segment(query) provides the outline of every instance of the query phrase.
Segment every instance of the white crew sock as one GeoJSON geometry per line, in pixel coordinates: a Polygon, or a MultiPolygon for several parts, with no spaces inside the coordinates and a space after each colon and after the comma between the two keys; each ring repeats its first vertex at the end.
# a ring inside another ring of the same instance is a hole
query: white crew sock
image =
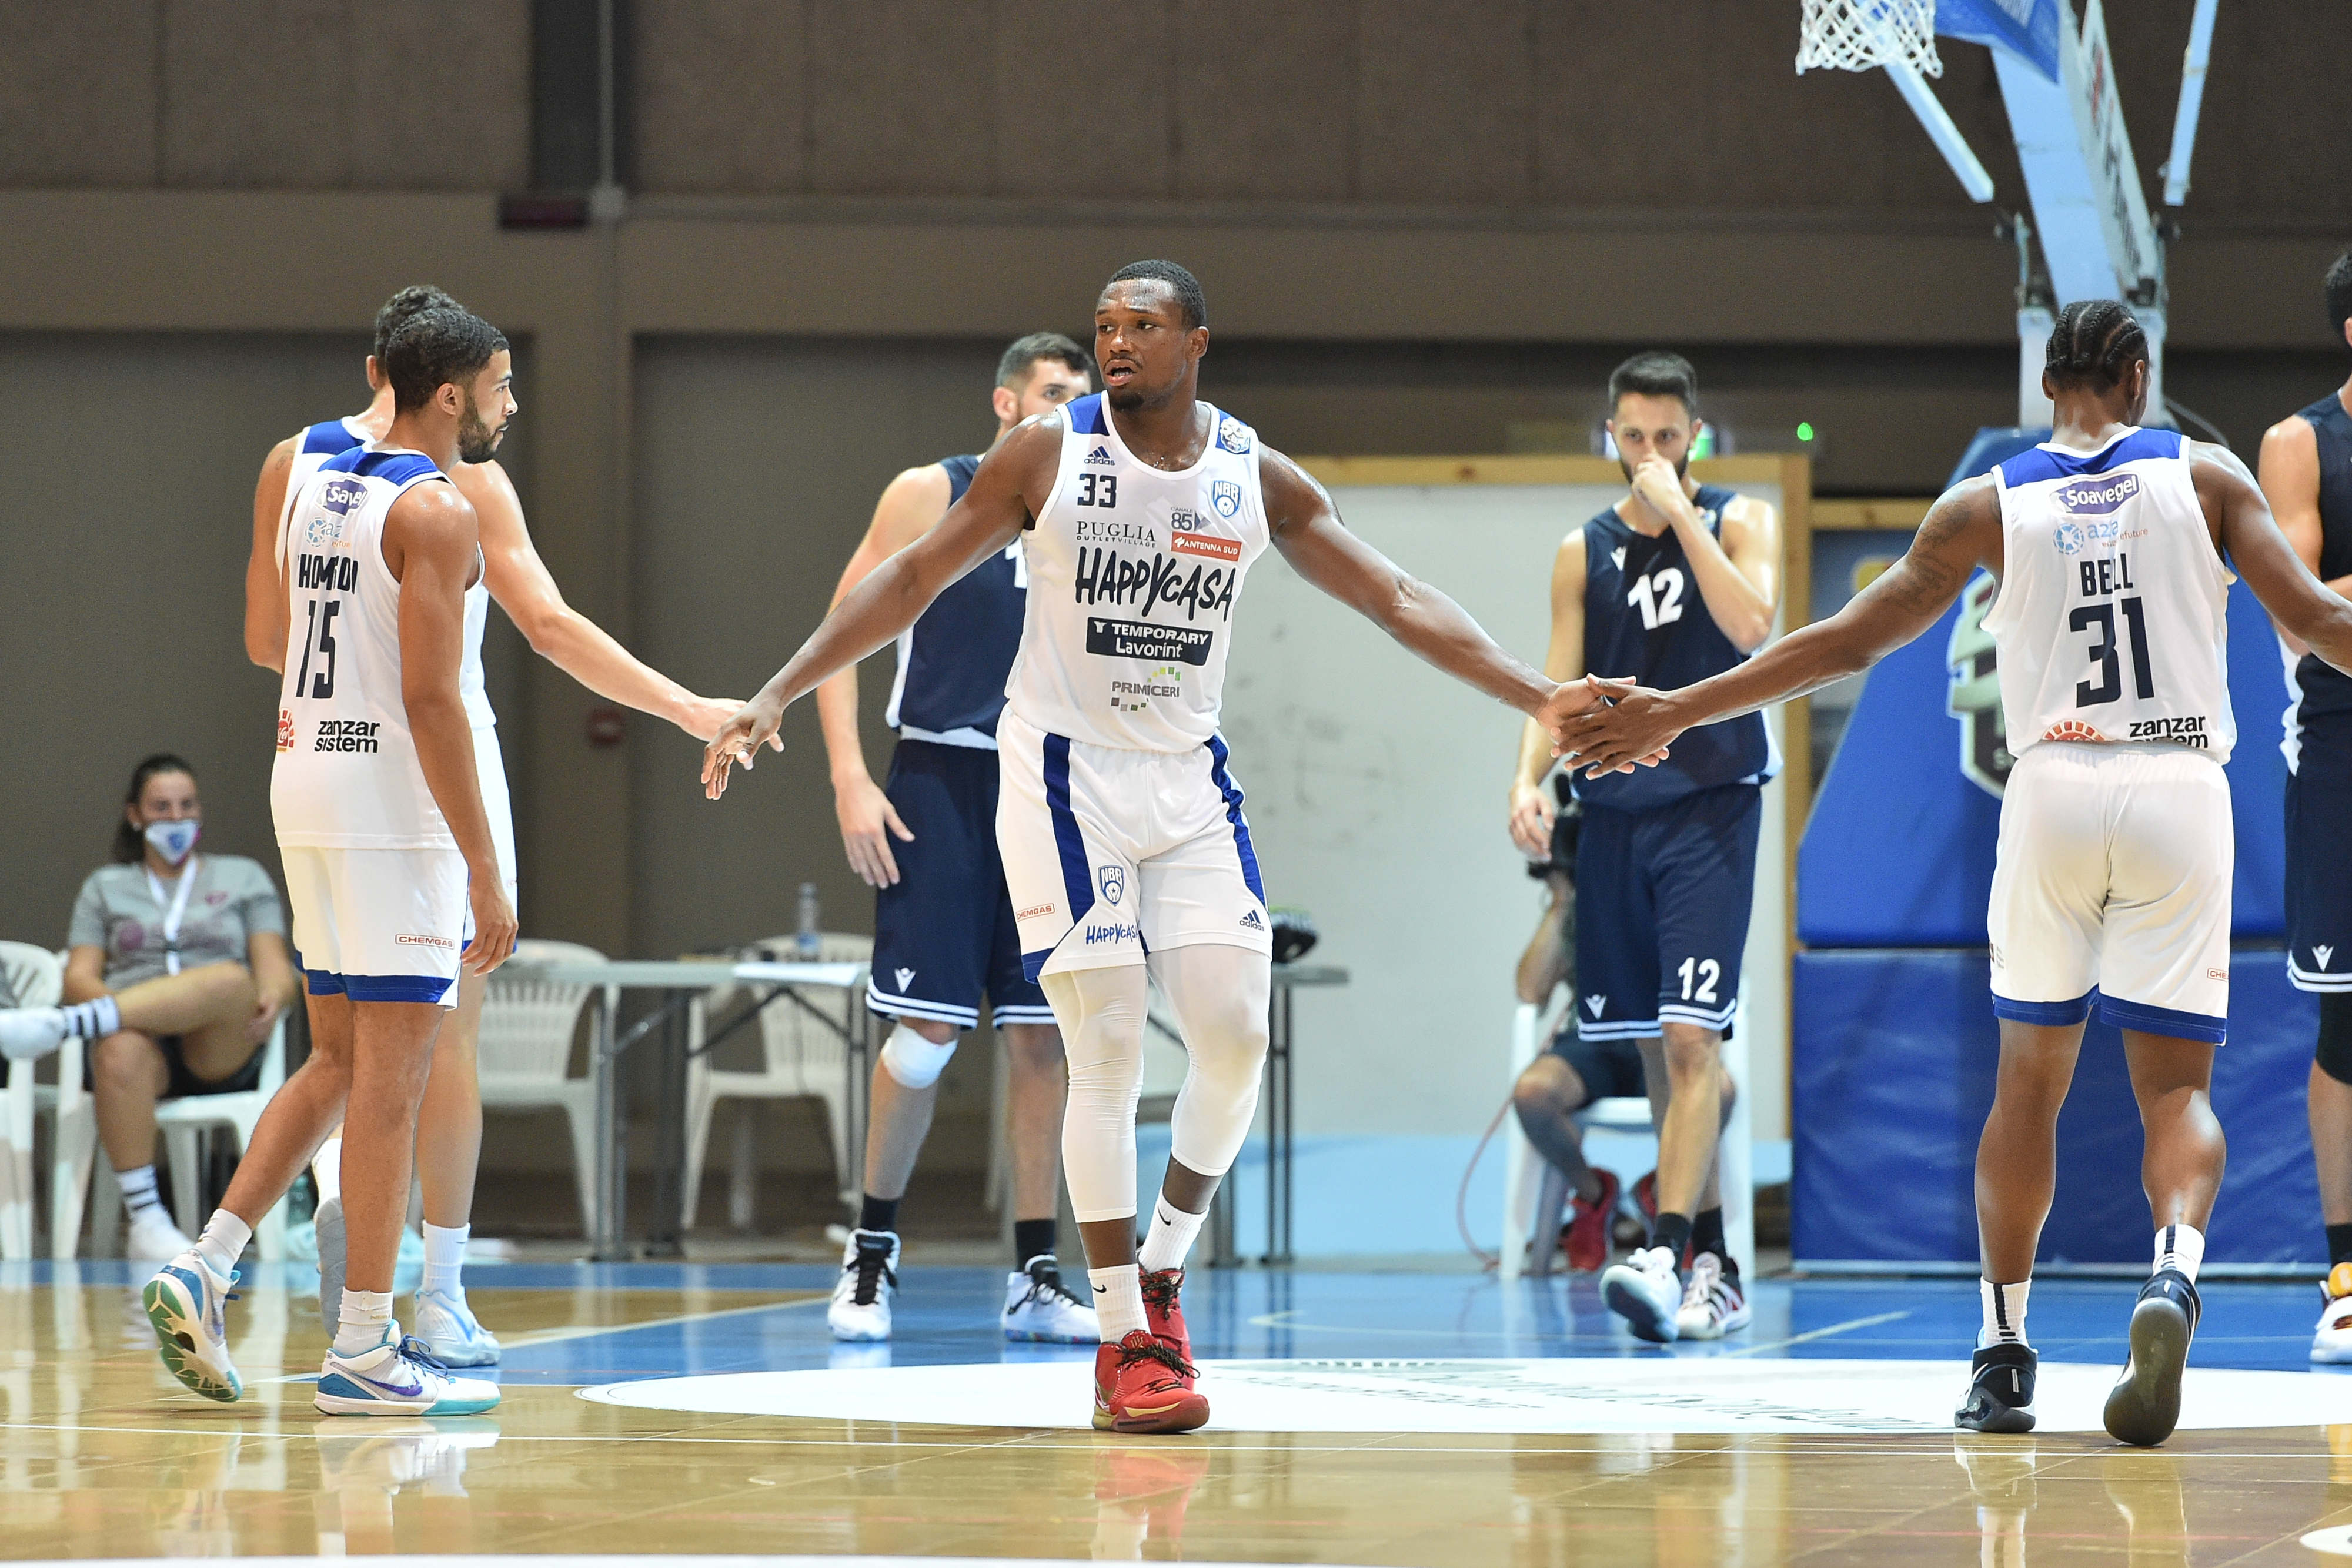
{"type": "Polygon", "coordinates": [[[343,1141],[341,1134],[325,1139],[313,1157],[311,1166],[319,1203],[322,1204],[340,1197],[340,1162],[343,1141]]]}
{"type": "Polygon", "coordinates": [[[2205,1237],[2200,1230],[2184,1224],[2161,1228],[2156,1232],[2154,1272],[2169,1267],[2178,1270],[2191,1282],[2195,1281],[2205,1251],[2205,1237]]]}
{"type": "Polygon", "coordinates": [[[367,1291],[346,1289],[342,1294],[339,1329],[332,1344],[335,1355],[354,1356],[372,1351],[382,1342],[392,1319],[392,1291],[367,1291]]]}
{"type": "Polygon", "coordinates": [[[1181,1267],[1202,1227],[1205,1215],[1190,1213],[1175,1207],[1162,1196],[1156,1199],[1153,1219],[1138,1258],[1142,1270],[1156,1272],[1181,1267]]]}
{"type": "Polygon", "coordinates": [[[2026,1344],[2025,1324],[2031,1281],[1999,1285],[1980,1278],[1982,1323],[1977,1348],[1987,1348],[1998,1343],[2026,1344]]]}
{"type": "Polygon", "coordinates": [[[1115,1344],[1129,1333],[1148,1328],[1140,1291],[1139,1265],[1131,1264],[1107,1269],[1090,1269],[1087,1273],[1092,1285],[1102,1343],[1115,1344]]]}
{"type": "Polygon", "coordinates": [[[115,1173],[127,1217],[135,1220],[149,1209],[162,1210],[155,1167],[151,1164],[115,1173]]]}
{"type": "Polygon", "coordinates": [[[425,1258],[419,1294],[438,1291],[463,1298],[462,1271],[465,1249],[470,1234],[470,1225],[451,1228],[438,1227],[427,1221],[422,1225],[425,1258]]]}
{"type": "Polygon", "coordinates": [[[120,1009],[112,995],[102,995],[89,1001],[63,1007],[58,1009],[65,1021],[67,1033],[88,1040],[96,1040],[119,1030],[121,1027],[120,1009]]]}
{"type": "Polygon", "coordinates": [[[239,1258],[251,1239],[251,1229],[243,1220],[224,1208],[215,1210],[196,1242],[195,1249],[215,1273],[224,1278],[231,1275],[239,1258]]]}

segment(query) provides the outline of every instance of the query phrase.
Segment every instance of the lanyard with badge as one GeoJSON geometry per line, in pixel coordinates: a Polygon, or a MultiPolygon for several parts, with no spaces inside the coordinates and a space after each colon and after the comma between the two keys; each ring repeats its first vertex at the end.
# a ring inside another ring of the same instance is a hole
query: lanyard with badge
{"type": "Polygon", "coordinates": [[[142,867],[157,906],[165,911],[161,929],[165,946],[167,975],[177,976],[181,971],[179,936],[184,917],[197,874],[198,858],[191,852],[181,868],[176,889],[167,906],[163,886],[151,867],[142,867]]]}

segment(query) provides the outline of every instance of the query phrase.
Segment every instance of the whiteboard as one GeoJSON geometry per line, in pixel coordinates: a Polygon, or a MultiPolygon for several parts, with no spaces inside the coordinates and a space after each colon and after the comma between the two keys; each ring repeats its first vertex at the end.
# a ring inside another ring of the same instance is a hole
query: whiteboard
{"type": "MultiPolygon", "coordinates": [[[[1223,719],[1271,904],[1305,907],[1323,934],[1315,958],[1349,967],[1350,986],[1298,996],[1297,1121],[1302,1134],[1454,1134],[1483,1130],[1506,1095],[1514,967],[1542,908],[1542,892],[1506,832],[1507,790],[1522,716],[1423,664],[1369,622],[1307,585],[1270,553],[1253,573],[1237,608],[1223,719]]],[[[1504,646],[1539,667],[1549,636],[1550,569],[1560,538],[1624,494],[1622,486],[1344,486],[1332,492],[1349,527],[1406,570],[1451,596],[1504,646]]],[[[1769,894],[1773,935],[1780,930],[1780,812],[1767,799],[1758,915],[1769,894]]],[[[1769,1005],[1751,977],[1751,1017],[1778,1017],[1778,979],[1769,1005]]],[[[1742,491],[1779,505],[1776,486],[1741,485],[1742,491]]]]}

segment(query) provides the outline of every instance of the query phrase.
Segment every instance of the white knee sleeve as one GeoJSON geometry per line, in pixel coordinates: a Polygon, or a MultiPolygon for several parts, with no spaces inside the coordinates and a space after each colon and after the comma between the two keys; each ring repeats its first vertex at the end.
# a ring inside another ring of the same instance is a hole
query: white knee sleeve
{"type": "Polygon", "coordinates": [[[906,1088],[917,1090],[928,1088],[936,1083],[958,1047],[960,1036],[951,1036],[947,1042],[936,1045],[901,1021],[894,1028],[880,1054],[880,1062],[896,1081],[906,1088]]]}
{"type": "Polygon", "coordinates": [[[1150,969],[1174,1013],[1191,1061],[1171,1117],[1171,1158],[1201,1175],[1223,1176],[1229,1170],[1247,1135],[1257,1105],[1268,1041],[1270,966],[1266,956],[1242,947],[1205,944],[1171,949],[1150,956],[1150,969]]]}
{"type": "Polygon", "coordinates": [[[1082,1223],[1131,1218],[1137,1213],[1135,1114],[1141,1086],[1142,1042],[1148,981],[1143,965],[1125,965],[1045,976],[1041,982],[1062,1030],[1069,1080],[1063,1138],[1063,1161],[1075,1218],[1082,1223]]]}

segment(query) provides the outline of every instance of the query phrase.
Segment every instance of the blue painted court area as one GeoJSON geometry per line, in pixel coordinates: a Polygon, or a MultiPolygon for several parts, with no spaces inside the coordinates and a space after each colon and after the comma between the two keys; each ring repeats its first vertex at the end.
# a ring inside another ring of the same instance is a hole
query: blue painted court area
{"type": "MultiPolygon", "coordinates": [[[[1769,1280],[1753,1284],[1754,1326],[1720,1342],[1654,1347],[1633,1340],[1601,1301],[1596,1277],[1524,1279],[1507,1290],[1490,1276],[1429,1272],[1380,1273],[1197,1270],[1187,1282],[1186,1312],[1200,1359],[1570,1357],[1796,1357],[1952,1361],[1967,1355],[1979,1318],[1976,1282],[1961,1279],[1769,1280]]],[[[902,1274],[894,1339],[886,1345],[839,1345],[827,1334],[822,1300],[745,1310],[703,1295],[703,1315],[681,1316],[512,1346],[497,1375],[509,1384],[587,1385],[645,1377],[771,1370],[1085,1359],[1088,1347],[1007,1344],[996,1324],[1006,1275],[992,1269],[908,1266],[902,1274]]],[[[835,1271],[821,1265],[475,1264],[467,1278],[474,1291],[828,1291],[835,1271]]],[[[2210,1283],[2193,1364],[2252,1370],[2304,1371],[2319,1301],[2309,1282],[2210,1283]]],[[[2121,1364],[2136,1284],[2125,1280],[2044,1279],[2033,1290],[2028,1333],[2046,1360],[2121,1364]]],[[[84,1283],[135,1283],[131,1265],[97,1261],[78,1266],[84,1283]]],[[[286,1264],[288,1289],[310,1289],[309,1270],[286,1264]]],[[[46,1284],[52,1265],[11,1265],[46,1284]]]]}

